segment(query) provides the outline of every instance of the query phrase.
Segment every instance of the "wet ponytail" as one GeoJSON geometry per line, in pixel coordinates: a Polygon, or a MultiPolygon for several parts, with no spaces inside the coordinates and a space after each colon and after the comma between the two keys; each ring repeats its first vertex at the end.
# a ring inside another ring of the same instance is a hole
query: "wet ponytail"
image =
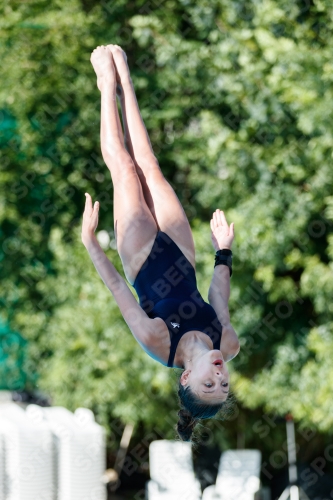
{"type": "Polygon", "coordinates": [[[209,405],[205,402],[201,401],[191,390],[189,386],[185,387],[179,382],[178,395],[179,399],[180,409],[178,413],[179,419],[176,428],[178,435],[182,441],[191,441],[191,437],[195,426],[196,426],[200,419],[206,419],[211,418],[223,407],[225,403],[213,404],[209,405]]]}
{"type": "Polygon", "coordinates": [[[182,441],[190,441],[191,436],[193,432],[193,430],[195,426],[198,422],[197,420],[193,418],[190,412],[184,408],[185,409],[180,409],[178,413],[179,419],[177,425],[177,432],[182,441]]]}

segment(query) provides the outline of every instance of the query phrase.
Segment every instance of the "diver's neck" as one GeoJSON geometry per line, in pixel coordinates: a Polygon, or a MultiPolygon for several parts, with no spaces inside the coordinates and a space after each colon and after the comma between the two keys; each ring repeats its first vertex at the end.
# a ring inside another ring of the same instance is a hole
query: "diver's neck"
{"type": "Polygon", "coordinates": [[[185,338],[183,337],[180,341],[177,350],[177,365],[182,366],[186,369],[191,369],[192,364],[195,359],[202,356],[212,349],[212,341],[207,335],[202,332],[193,331],[190,335],[185,338]],[[183,338],[185,340],[182,342],[183,338]]]}

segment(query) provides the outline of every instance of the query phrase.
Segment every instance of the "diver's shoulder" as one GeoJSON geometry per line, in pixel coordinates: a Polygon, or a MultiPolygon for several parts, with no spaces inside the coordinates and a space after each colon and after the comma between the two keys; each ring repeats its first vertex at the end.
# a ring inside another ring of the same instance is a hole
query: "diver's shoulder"
{"type": "Polygon", "coordinates": [[[225,361],[229,361],[235,357],[236,357],[239,352],[240,348],[240,343],[237,334],[234,329],[230,323],[226,325],[223,325],[221,341],[220,348],[224,357],[225,361]]]}
{"type": "Polygon", "coordinates": [[[149,333],[147,335],[145,344],[142,346],[145,352],[151,357],[165,366],[167,366],[170,349],[170,337],[168,329],[166,324],[162,318],[156,317],[151,320],[150,325],[149,333]]]}

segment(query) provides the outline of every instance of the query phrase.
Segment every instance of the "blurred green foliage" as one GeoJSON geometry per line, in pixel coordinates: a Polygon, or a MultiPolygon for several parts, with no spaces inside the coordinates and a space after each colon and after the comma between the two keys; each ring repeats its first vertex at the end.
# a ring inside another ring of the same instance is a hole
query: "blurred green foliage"
{"type": "MultiPolygon", "coordinates": [[[[32,377],[39,373],[39,387],[51,393],[55,403],[70,407],[90,406],[105,424],[117,417],[150,428],[157,425],[169,438],[175,436],[169,423],[176,418],[175,375],[146,356],[131,336],[113,300],[98,277],[80,240],[79,229],[86,189],[102,203],[99,228],[108,232],[113,241],[112,185],[99,150],[99,95],[89,57],[97,44],[118,43],[126,50],[142,113],[163,172],[174,187],[189,217],[196,243],[199,289],[206,298],[213,267],[213,251],[210,241],[209,219],[215,208],[225,209],[229,222],[235,221],[234,269],[230,305],[232,322],[241,340],[241,354],[231,363],[233,388],[236,398],[246,408],[259,408],[282,415],[290,410],[301,423],[329,433],[333,423],[332,399],[333,309],[333,233],[332,156],[333,130],[331,114],[333,87],[333,8],[330,0],[315,0],[312,4],[301,0],[182,0],[156,1],[33,0],[1,2],[0,53],[3,77],[0,91],[1,125],[0,219],[1,223],[1,290],[2,316],[29,341],[29,360],[32,377]]],[[[116,251],[109,247],[107,254],[121,272],[121,266],[116,251]]],[[[226,439],[219,427],[216,439],[226,439]]]]}
{"type": "Polygon", "coordinates": [[[25,366],[26,358],[26,342],[19,333],[10,330],[9,326],[0,322],[0,390],[8,390],[13,391],[23,389],[28,385],[34,382],[33,380],[29,380],[29,367],[25,366]]]}

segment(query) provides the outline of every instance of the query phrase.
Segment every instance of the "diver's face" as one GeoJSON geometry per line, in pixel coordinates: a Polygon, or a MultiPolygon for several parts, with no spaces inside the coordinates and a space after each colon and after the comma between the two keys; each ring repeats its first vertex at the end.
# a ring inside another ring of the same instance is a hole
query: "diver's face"
{"type": "Polygon", "coordinates": [[[209,403],[216,404],[223,402],[227,399],[229,390],[229,374],[221,351],[217,350],[212,350],[199,357],[192,361],[192,369],[184,371],[180,380],[183,386],[190,386],[192,392],[196,394],[201,400],[206,400],[209,405],[209,403]]]}

